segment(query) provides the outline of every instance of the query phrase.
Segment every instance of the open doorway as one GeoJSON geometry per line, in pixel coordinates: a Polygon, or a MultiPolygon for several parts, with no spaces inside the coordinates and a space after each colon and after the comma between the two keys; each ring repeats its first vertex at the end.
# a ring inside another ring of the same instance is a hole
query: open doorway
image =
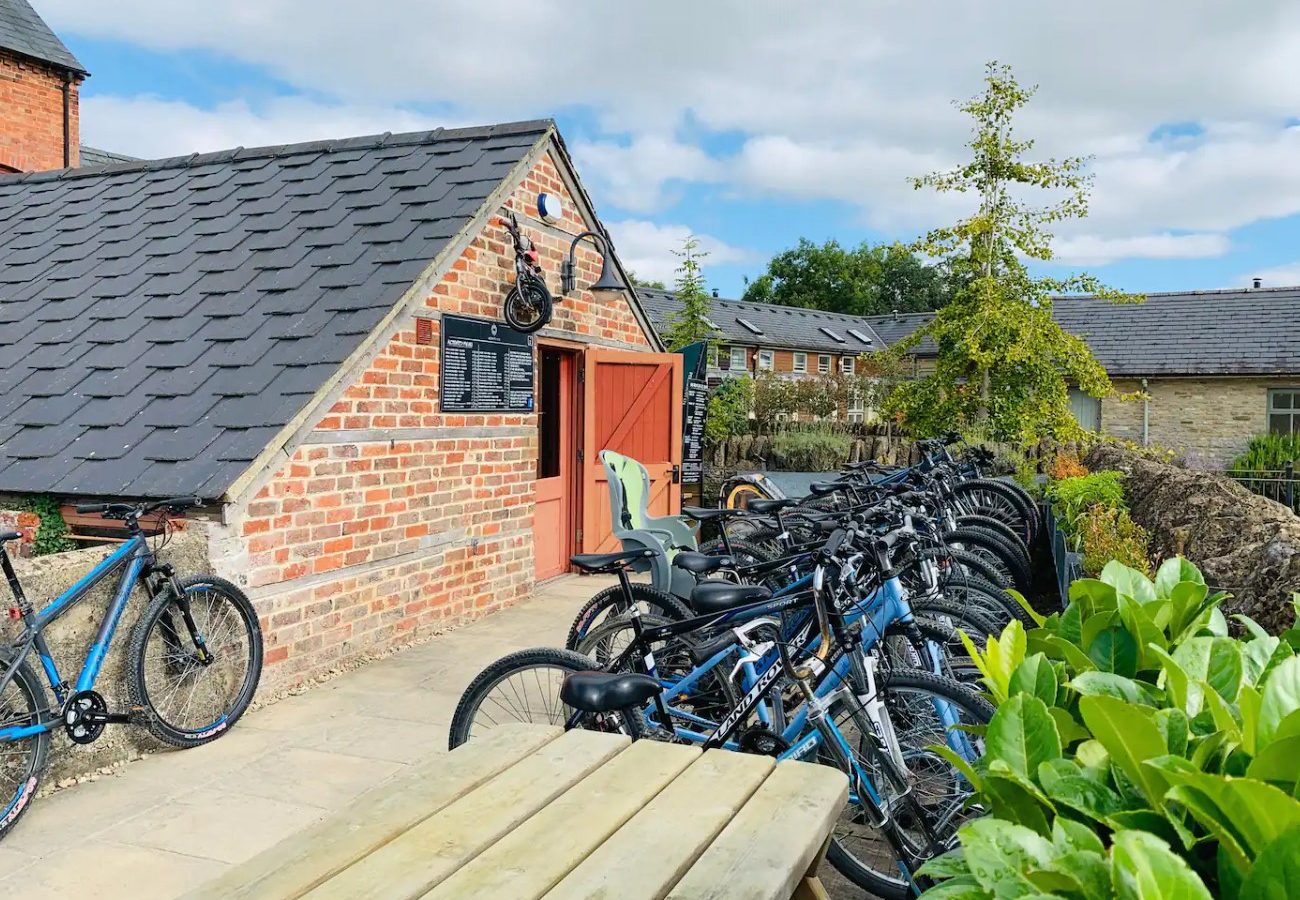
{"type": "Polygon", "coordinates": [[[577,466],[577,356],[575,352],[554,346],[540,345],[538,351],[537,415],[538,419],[538,449],[535,488],[535,513],[533,529],[536,579],[540,581],[569,571],[568,557],[575,551],[578,471],[577,466]]]}

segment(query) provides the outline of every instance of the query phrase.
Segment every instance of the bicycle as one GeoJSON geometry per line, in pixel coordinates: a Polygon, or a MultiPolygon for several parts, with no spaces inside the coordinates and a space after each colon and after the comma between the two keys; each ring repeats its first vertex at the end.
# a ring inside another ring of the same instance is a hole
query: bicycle
{"type": "Polygon", "coordinates": [[[258,618],[249,599],[234,584],[209,574],[178,578],[172,566],[156,559],[172,534],[171,516],[202,505],[197,498],[173,498],[147,503],[102,503],[77,505],[78,513],[96,513],[125,522],[129,537],[81,579],[38,611],[26,596],[5,546],[17,532],[0,533],[0,566],[16,601],[9,618],[22,622],[23,631],[0,655],[0,804],[0,838],[4,838],[30,805],[46,763],[52,731],[61,726],[73,743],[90,744],[99,738],[108,724],[143,724],[159,740],[182,749],[208,743],[228,732],[250,705],[262,672],[263,644],[258,618]],[[117,584],[75,684],[70,685],[60,675],[43,632],[112,573],[118,573],[117,584]],[[131,706],[126,712],[112,712],[94,686],[127,604],[137,584],[144,589],[148,604],[134,627],[128,649],[127,688],[131,706]],[[27,658],[35,651],[54,699],[53,705],[27,658]],[[156,513],[156,522],[149,532],[141,528],[140,518],[156,513]]]}
{"type": "Polygon", "coordinates": [[[553,299],[546,284],[538,253],[530,239],[522,234],[515,214],[511,211],[502,223],[511,238],[515,255],[515,282],[507,294],[503,306],[504,317],[509,325],[516,330],[525,333],[532,333],[542,328],[551,320],[553,312],[553,299]]]}

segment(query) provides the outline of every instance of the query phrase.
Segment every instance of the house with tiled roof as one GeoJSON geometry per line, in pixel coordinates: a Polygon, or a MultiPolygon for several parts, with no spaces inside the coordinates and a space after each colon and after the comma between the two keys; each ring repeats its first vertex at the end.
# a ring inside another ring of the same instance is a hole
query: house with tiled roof
{"type": "MultiPolygon", "coordinates": [[[[1074,390],[1070,405],[1083,426],[1144,444],[1157,444],[1180,450],[1193,464],[1226,466],[1257,433],[1300,433],[1300,287],[1252,288],[1230,290],[1151,293],[1139,304],[1115,304],[1093,297],[1060,297],[1053,306],[1054,317],[1066,330],[1084,339],[1111,376],[1118,393],[1146,397],[1138,400],[1096,399],[1074,390]]],[[[874,337],[876,344],[859,352],[890,347],[912,335],[932,318],[932,313],[894,314],[864,317],[836,316],[842,334],[853,327],[874,337]]],[[[791,308],[788,313],[767,312],[776,321],[804,323],[779,334],[786,347],[820,342],[823,336],[811,317],[836,315],[791,308]]],[[[744,306],[756,316],[763,305],[718,299],[714,309],[729,310],[714,317],[722,335],[721,344],[746,341],[744,330],[733,325],[732,312],[744,306]]],[[[909,351],[912,372],[922,374],[932,369],[938,348],[926,338],[909,351]]],[[[655,292],[647,307],[659,328],[678,308],[670,292],[655,292]]]]}
{"type": "MultiPolygon", "coordinates": [[[[567,571],[571,553],[609,548],[611,516],[598,456],[604,448],[638,453],[652,474],[651,509],[664,514],[681,502],[673,467],[681,462],[681,359],[665,353],[636,297],[552,120],[230,150],[148,161],[110,155],[78,169],[76,146],[22,144],[28,135],[62,132],[62,104],[30,106],[27,127],[0,123],[0,143],[22,171],[0,176],[0,501],[9,509],[37,494],[63,502],[195,495],[207,503],[197,526],[206,532],[210,568],[248,591],[265,623],[267,680],[285,685],[368,651],[525,598],[536,581],[567,571]],[[531,336],[508,329],[500,312],[514,275],[514,247],[505,226],[511,216],[534,247],[556,304],[553,320],[531,336]],[[577,287],[562,295],[560,272],[572,261],[577,287]]],[[[50,32],[32,27],[26,0],[0,0],[0,47],[22,42],[21,72],[85,72],[50,32]]]]}

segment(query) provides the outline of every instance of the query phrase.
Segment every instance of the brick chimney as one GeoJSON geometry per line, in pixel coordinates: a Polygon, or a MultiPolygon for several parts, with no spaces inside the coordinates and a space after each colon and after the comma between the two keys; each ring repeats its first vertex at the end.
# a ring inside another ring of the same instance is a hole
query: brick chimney
{"type": "Polygon", "coordinates": [[[79,166],[78,90],[88,73],[26,0],[0,0],[0,172],[27,172],[79,166]]]}

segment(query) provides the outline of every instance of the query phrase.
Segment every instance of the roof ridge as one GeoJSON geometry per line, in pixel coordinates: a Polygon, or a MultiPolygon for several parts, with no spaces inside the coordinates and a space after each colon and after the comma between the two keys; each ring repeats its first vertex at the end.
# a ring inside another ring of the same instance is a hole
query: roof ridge
{"type": "MultiPolygon", "coordinates": [[[[1280,285],[1268,287],[1249,287],[1208,289],[1176,291],[1131,291],[1130,293],[1148,298],[1153,297],[1185,297],[1208,296],[1239,295],[1244,297],[1272,293],[1300,292],[1300,285],[1280,285]]],[[[1054,300],[1103,299],[1094,294],[1055,294],[1050,297],[1054,300]]]]}
{"type": "Polygon", "coordinates": [[[248,148],[241,147],[203,153],[194,153],[150,160],[138,160],[80,169],[74,168],[15,174],[0,176],[0,184],[94,177],[134,172],[186,168],[204,164],[264,158],[276,158],[311,153],[374,149],[396,145],[430,144],[440,140],[475,139],[534,132],[541,134],[555,127],[554,118],[545,118],[479,126],[467,126],[453,129],[439,128],[424,131],[377,134],[248,148]]]}

